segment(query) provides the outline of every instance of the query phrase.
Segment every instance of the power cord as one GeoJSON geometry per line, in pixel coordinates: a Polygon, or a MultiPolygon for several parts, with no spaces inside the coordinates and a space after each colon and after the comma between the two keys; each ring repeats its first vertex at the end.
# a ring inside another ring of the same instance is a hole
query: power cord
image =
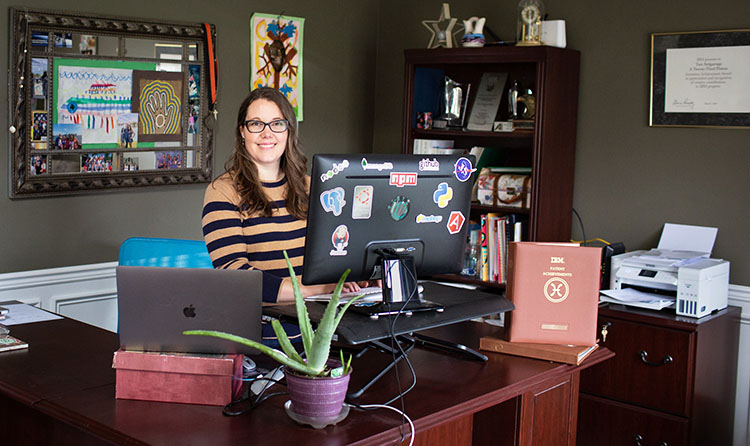
{"type": "MultiPolygon", "coordinates": [[[[400,410],[391,406],[380,404],[371,404],[365,405],[349,404],[350,406],[361,409],[365,410],[382,409],[388,409],[394,411],[398,413],[402,416],[402,420],[406,420],[410,427],[410,435],[409,446],[413,446],[415,435],[415,428],[413,422],[403,410],[400,410]]],[[[402,431],[401,443],[403,442],[406,436],[402,431]]]]}
{"type": "Polygon", "coordinates": [[[583,238],[582,246],[585,246],[585,244],[587,240],[583,222],[581,217],[579,213],[577,212],[575,208],[572,208],[572,212],[574,213],[578,220],[581,227],[582,234],[583,238]]]}

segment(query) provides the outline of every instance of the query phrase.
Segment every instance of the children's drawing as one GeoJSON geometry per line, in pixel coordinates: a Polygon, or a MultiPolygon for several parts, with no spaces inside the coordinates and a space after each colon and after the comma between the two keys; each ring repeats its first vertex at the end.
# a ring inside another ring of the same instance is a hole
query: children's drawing
{"type": "Polygon", "coordinates": [[[133,98],[132,111],[138,114],[139,141],[182,141],[182,113],[183,73],[175,72],[133,71],[133,98]]]}
{"type": "Polygon", "coordinates": [[[284,93],[294,108],[298,121],[303,120],[302,68],[303,30],[304,18],[255,13],[251,18],[251,89],[265,86],[274,88],[284,93]]]}
{"type": "Polygon", "coordinates": [[[85,144],[84,148],[93,148],[107,146],[111,147],[117,143],[118,133],[116,124],[118,114],[130,113],[131,107],[133,69],[154,69],[154,63],[131,63],[116,61],[108,61],[54,58],[53,65],[55,83],[53,119],[55,124],[81,124],[82,137],[85,144]]]}

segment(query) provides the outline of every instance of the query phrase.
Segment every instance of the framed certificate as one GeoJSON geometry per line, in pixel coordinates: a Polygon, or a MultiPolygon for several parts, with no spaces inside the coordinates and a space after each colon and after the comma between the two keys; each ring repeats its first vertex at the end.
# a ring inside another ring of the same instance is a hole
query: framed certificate
{"type": "Polygon", "coordinates": [[[655,33],[651,35],[651,71],[650,126],[717,127],[750,128],[750,30],[728,30],[679,33],[655,33]]]}

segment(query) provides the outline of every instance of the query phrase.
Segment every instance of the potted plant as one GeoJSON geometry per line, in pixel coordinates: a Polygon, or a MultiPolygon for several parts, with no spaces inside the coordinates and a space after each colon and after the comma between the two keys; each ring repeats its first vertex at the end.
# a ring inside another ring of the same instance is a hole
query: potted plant
{"type": "Polygon", "coordinates": [[[341,319],[348,308],[359,296],[349,301],[337,312],[341,291],[350,270],[344,272],[338,282],[316,330],[313,330],[307,309],[297,279],[286,251],[283,251],[292,281],[298,320],[305,354],[304,360],[292,345],[285,331],[278,320],[272,320],[272,326],[283,351],[278,350],[249,339],[223,332],[207,330],[191,330],[182,332],[187,335],[199,335],[212,336],[240,343],[256,349],[284,365],[291,402],[291,408],[287,407],[287,411],[295,421],[301,421],[319,428],[342,419],[342,407],[348,386],[351,369],[348,364],[343,364],[343,356],[340,364],[329,359],[330,347],[332,337],[341,319]],[[308,421],[318,421],[317,425],[308,421]]]}

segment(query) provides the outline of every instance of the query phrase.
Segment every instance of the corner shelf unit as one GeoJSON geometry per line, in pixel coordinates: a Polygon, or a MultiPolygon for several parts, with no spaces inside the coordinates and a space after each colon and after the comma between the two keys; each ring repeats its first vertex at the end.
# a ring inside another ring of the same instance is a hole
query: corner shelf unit
{"type": "MultiPolygon", "coordinates": [[[[570,239],[574,174],[580,55],[578,51],[551,47],[500,47],[467,48],[405,49],[405,70],[403,116],[402,153],[412,153],[415,139],[454,140],[454,148],[468,150],[475,146],[485,147],[485,152],[490,150],[508,166],[532,167],[531,205],[525,210],[509,207],[482,206],[477,203],[472,206],[471,219],[478,221],[480,215],[489,212],[522,214],[528,216],[527,241],[566,241],[570,239]],[[508,120],[508,106],[507,91],[515,80],[522,89],[532,89],[535,101],[534,129],[517,129],[512,132],[470,131],[462,129],[416,129],[416,113],[430,111],[437,117],[438,109],[425,110],[416,108],[414,101],[434,93],[424,89],[433,87],[415,83],[415,71],[422,68],[439,70],[456,82],[471,84],[464,123],[468,118],[482,74],[486,72],[509,73],[495,121],[508,120]]],[[[503,288],[505,285],[450,275],[451,280],[503,288]]]]}

